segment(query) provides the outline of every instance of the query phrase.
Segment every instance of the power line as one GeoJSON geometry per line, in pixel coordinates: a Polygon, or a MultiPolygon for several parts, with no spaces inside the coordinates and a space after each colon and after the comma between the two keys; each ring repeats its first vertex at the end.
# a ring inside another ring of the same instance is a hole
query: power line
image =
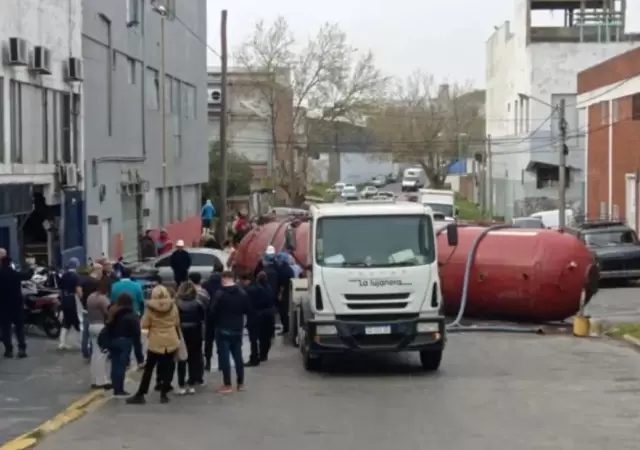
{"type": "Polygon", "coordinates": [[[210,51],[220,58],[221,58],[221,54],[216,50],[212,47],[204,40],[194,31],[183,21],[177,15],[173,14],[172,17],[180,24],[184,27],[186,31],[190,34],[210,51]]]}

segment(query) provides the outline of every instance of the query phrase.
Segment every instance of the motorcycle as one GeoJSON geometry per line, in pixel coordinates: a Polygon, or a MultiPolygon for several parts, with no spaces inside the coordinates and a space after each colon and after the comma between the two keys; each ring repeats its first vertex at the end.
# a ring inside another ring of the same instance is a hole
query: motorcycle
{"type": "Polygon", "coordinates": [[[22,281],[22,291],[24,300],[25,328],[34,327],[41,329],[49,338],[58,338],[60,334],[62,325],[60,315],[60,292],[54,289],[41,286],[31,281],[22,281]]]}

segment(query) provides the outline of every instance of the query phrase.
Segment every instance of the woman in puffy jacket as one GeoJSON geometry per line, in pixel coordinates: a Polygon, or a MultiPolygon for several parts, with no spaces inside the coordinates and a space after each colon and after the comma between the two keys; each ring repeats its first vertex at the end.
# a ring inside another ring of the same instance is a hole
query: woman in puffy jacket
{"type": "Polygon", "coordinates": [[[177,395],[191,394],[195,394],[195,386],[203,384],[204,368],[204,362],[202,350],[203,338],[203,329],[205,318],[205,307],[199,299],[197,287],[191,280],[181,284],[176,295],[176,304],[178,308],[180,320],[181,330],[187,351],[187,361],[178,361],[178,381],[179,387],[177,395]]]}

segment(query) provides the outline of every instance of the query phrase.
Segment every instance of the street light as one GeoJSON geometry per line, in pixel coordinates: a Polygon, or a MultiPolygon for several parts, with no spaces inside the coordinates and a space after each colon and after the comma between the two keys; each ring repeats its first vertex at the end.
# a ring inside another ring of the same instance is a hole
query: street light
{"type": "Polygon", "coordinates": [[[166,189],[168,185],[168,166],[167,162],[168,158],[167,127],[167,121],[166,114],[167,110],[166,99],[166,35],[165,31],[168,12],[166,7],[154,1],[152,4],[152,9],[160,15],[161,33],[161,57],[160,80],[161,104],[162,126],[161,124],[162,136],[163,166],[163,187],[166,189]]]}

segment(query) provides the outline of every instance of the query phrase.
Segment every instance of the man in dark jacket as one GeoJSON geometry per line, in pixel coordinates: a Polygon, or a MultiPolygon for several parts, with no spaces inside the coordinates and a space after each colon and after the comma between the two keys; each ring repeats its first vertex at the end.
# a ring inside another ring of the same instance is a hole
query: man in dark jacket
{"type": "Polygon", "coordinates": [[[176,249],[170,257],[170,265],[173,271],[174,277],[174,281],[176,285],[176,289],[178,289],[181,283],[187,281],[190,267],[192,262],[189,253],[184,248],[184,241],[179,239],[176,243],[176,249]]]}
{"type": "Polygon", "coordinates": [[[205,371],[211,371],[211,360],[213,353],[213,345],[215,337],[215,315],[214,317],[215,307],[213,301],[215,294],[221,289],[221,275],[219,274],[223,271],[216,267],[211,275],[202,286],[206,291],[209,297],[209,307],[208,305],[205,321],[205,338],[204,349],[205,371]]]}
{"type": "Polygon", "coordinates": [[[230,358],[232,357],[235,365],[238,391],[244,390],[244,365],[242,353],[242,344],[245,316],[249,322],[252,316],[252,310],[249,298],[245,291],[234,283],[233,274],[229,270],[221,273],[222,285],[220,289],[212,300],[216,321],[216,333],[220,367],[223,373],[223,385],[216,391],[220,393],[232,393],[230,358]]]}
{"type": "Polygon", "coordinates": [[[294,278],[294,274],[293,270],[289,264],[287,253],[277,255],[275,265],[278,276],[277,288],[278,296],[276,305],[280,319],[282,327],[281,335],[289,332],[289,311],[290,289],[291,279],[294,278]]]}
{"type": "Polygon", "coordinates": [[[3,356],[9,359],[13,357],[12,327],[15,333],[19,352],[17,357],[22,358],[27,357],[26,350],[26,343],[24,331],[24,300],[22,294],[21,282],[31,278],[33,272],[25,273],[19,272],[14,269],[11,258],[6,254],[6,250],[0,248],[0,289],[2,289],[2,294],[0,297],[0,320],[2,339],[5,351],[3,356]]]}
{"type": "Polygon", "coordinates": [[[262,362],[267,360],[273,336],[274,320],[273,314],[274,310],[273,298],[269,290],[266,274],[262,271],[254,281],[249,274],[244,274],[241,278],[242,283],[247,294],[251,302],[253,313],[251,320],[247,324],[247,328],[249,332],[250,345],[251,351],[249,360],[245,365],[250,367],[257,366],[262,362]]]}

